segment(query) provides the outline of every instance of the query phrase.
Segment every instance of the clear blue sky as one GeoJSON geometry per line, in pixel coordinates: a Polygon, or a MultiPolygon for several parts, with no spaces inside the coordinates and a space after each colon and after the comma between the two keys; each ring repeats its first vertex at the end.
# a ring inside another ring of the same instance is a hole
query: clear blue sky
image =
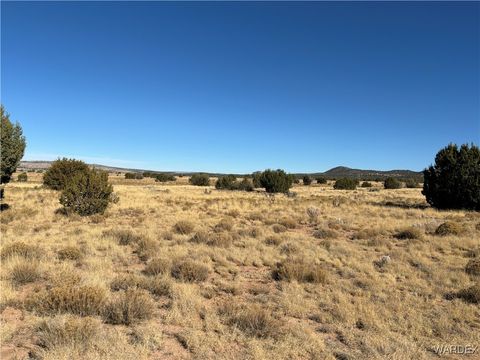
{"type": "Polygon", "coordinates": [[[1,100],[13,118],[22,124],[28,143],[25,159],[36,160],[73,156],[97,163],[159,170],[245,172],[269,168],[282,168],[292,172],[323,171],[338,165],[371,169],[405,169],[420,170],[431,163],[437,151],[449,143],[480,142],[479,46],[480,6],[479,2],[455,3],[379,3],[375,2],[339,3],[313,2],[291,3],[120,2],[34,3],[1,1],[1,100]]]}

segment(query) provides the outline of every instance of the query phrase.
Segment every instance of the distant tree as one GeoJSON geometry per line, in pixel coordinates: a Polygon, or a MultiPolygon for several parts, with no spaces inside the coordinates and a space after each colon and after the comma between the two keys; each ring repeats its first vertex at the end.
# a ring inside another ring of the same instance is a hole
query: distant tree
{"type": "Polygon", "coordinates": [[[252,174],[252,183],[255,189],[256,188],[262,188],[260,180],[262,172],[261,171],[257,171],[252,174]]]}
{"type": "Polygon", "coordinates": [[[387,189],[397,189],[401,188],[401,183],[397,179],[392,177],[389,177],[385,179],[384,184],[384,188],[387,189]]]}
{"type": "Polygon", "coordinates": [[[372,184],[370,182],[364,181],[363,183],[362,181],[361,187],[365,188],[372,187],[372,184]]]}
{"type": "Polygon", "coordinates": [[[480,210],[480,150],[478,146],[464,144],[459,148],[454,144],[450,144],[438,152],[435,158],[435,164],[424,170],[424,183],[422,193],[425,195],[427,202],[436,208],[443,209],[459,209],[480,210]]]}
{"type": "Polygon", "coordinates": [[[28,176],[26,172],[23,172],[18,175],[17,180],[20,182],[27,182],[28,180],[28,176]]]}
{"type": "Polygon", "coordinates": [[[155,177],[155,181],[159,182],[163,182],[176,181],[176,177],[171,174],[160,173],[156,174],[155,173],[154,179],[155,177]]]}
{"type": "Polygon", "coordinates": [[[244,178],[243,178],[241,182],[238,183],[238,190],[246,191],[249,192],[254,190],[254,187],[252,181],[246,177],[244,178]]]}
{"type": "Polygon", "coordinates": [[[85,171],[76,172],[71,179],[67,183],[60,197],[60,202],[68,212],[74,212],[82,216],[87,216],[99,213],[103,214],[109,203],[113,201],[113,188],[108,182],[108,173],[106,172],[93,169],[89,169],[85,171]]]}
{"type": "Polygon", "coordinates": [[[327,179],[324,177],[317,177],[316,180],[318,184],[325,184],[327,183],[327,179]]]}
{"type": "Polygon", "coordinates": [[[62,158],[54,161],[45,173],[43,177],[43,184],[47,187],[54,190],[63,190],[66,186],[69,181],[75,176],[80,173],[84,173],[88,172],[89,168],[87,164],[82,161],[73,159],[62,158]]]}
{"type": "MultiPolygon", "coordinates": [[[[1,126],[0,137],[1,141],[0,146],[1,159],[0,168],[0,184],[5,184],[10,182],[12,174],[14,173],[20,162],[20,161],[24,154],[26,143],[21,126],[17,123],[13,124],[10,120],[10,116],[4,109],[3,105],[0,105],[1,126]]],[[[3,198],[3,190],[0,190],[0,198],[3,198]]]]}
{"type": "Polygon", "coordinates": [[[125,173],[125,179],[130,179],[139,180],[143,179],[143,175],[142,173],[132,172],[130,173],[125,173]]]}
{"type": "Polygon", "coordinates": [[[194,174],[190,177],[189,181],[192,185],[201,186],[208,186],[210,183],[210,179],[208,175],[209,174],[196,173],[198,174],[194,174]]]}
{"type": "Polygon", "coordinates": [[[225,189],[232,190],[237,187],[236,186],[237,179],[235,175],[225,175],[227,176],[222,176],[218,178],[215,185],[216,189],[225,189]]]}
{"type": "Polygon", "coordinates": [[[309,176],[305,175],[304,177],[303,175],[303,184],[309,186],[307,185],[311,185],[312,182],[312,178],[309,176]]]}
{"type": "Polygon", "coordinates": [[[405,186],[408,188],[415,188],[419,187],[419,184],[417,180],[412,178],[410,178],[405,180],[405,186]]]}
{"type": "Polygon", "coordinates": [[[292,185],[293,181],[292,175],[288,175],[285,171],[280,169],[274,170],[267,169],[262,173],[260,177],[260,181],[261,187],[265,188],[266,192],[271,193],[287,193],[292,185]]]}
{"type": "Polygon", "coordinates": [[[349,178],[343,178],[336,180],[336,181],[334,185],[334,189],[339,190],[355,190],[358,183],[358,180],[353,179],[349,178]]]}

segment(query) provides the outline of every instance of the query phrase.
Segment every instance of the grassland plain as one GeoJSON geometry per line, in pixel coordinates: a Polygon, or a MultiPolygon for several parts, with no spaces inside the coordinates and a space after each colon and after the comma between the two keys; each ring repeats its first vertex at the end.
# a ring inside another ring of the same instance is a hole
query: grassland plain
{"type": "Polygon", "coordinates": [[[188,185],[186,176],[173,183],[159,184],[150,179],[125,181],[121,175],[112,175],[111,180],[121,201],[109,208],[105,214],[90,217],[66,216],[59,212],[58,193],[41,187],[41,174],[29,173],[28,183],[9,183],[6,189],[6,201],[11,207],[1,215],[1,354],[2,359],[333,359],[426,359],[438,357],[434,350],[439,344],[480,346],[480,308],[477,302],[480,273],[480,213],[464,211],[438,211],[427,206],[419,189],[383,190],[378,182],[373,187],[349,191],[333,190],[332,184],[293,187],[298,196],[291,198],[279,194],[273,199],[260,192],[221,191],[188,185]]]}

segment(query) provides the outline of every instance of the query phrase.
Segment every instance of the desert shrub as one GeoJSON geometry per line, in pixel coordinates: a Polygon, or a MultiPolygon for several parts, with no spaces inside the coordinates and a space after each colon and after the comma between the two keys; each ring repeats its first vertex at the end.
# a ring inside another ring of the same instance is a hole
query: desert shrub
{"type": "Polygon", "coordinates": [[[67,184],[60,197],[60,202],[64,207],[67,212],[74,212],[82,216],[87,216],[99,213],[103,214],[109,204],[112,200],[113,188],[108,182],[108,173],[92,169],[85,172],[77,173],[67,184]]]}
{"type": "Polygon", "coordinates": [[[205,231],[199,231],[194,234],[194,236],[190,239],[190,243],[191,242],[199,244],[207,244],[209,241],[212,235],[205,231]]]}
{"type": "Polygon", "coordinates": [[[341,178],[343,179],[338,179],[334,184],[334,189],[339,190],[355,190],[357,185],[357,181],[353,179],[345,178],[341,178]]]}
{"type": "Polygon", "coordinates": [[[419,186],[419,184],[417,180],[415,179],[406,179],[405,182],[405,187],[408,188],[418,188],[419,186]]]}
{"type": "Polygon", "coordinates": [[[180,220],[174,225],[173,229],[176,233],[184,235],[187,234],[189,234],[194,230],[195,226],[191,221],[185,220],[180,220]]]}
{"type": "Polygon", "coordinates": [[[283,254],[290,255],[299,252],[300,248],[298,244],[290,241],[283,244],[282,245],[280,248],[280,253],[283,254]]]}
{"type": "Polygon", "coordinates": [[[455,235],[457,236],[462,234],[465,233],[465,229],[460,223],[448,221],[439,225],[435,232],[435,234],[440,236],[455,235]]]}
{"type": "Polygon", "coordinates": [[[306,185],[307,186],[312,184],[313,179],[309,176],[303,176],[302,180],[304,185],[306,185]]]}
{"type": "Polygon", "coordinates": [[[80,248],[76,246],[66,246],[57,251],[58,258],[61,260],[73,260],[78,261],[82,259],[84,255],[80,248]]]}
{"type": "Polygon", "coordinates": [[[283,241],[278,235],[272,235],[274,236],[270,236],[265,239],[265,243],[268,245],[272,245],[276,246],[280,245],[283,241]]]}
{"type": "Polygon", "coordinates": [[[251,176],[252,180],[252,184],[254,188],[261,188],[262,186],[260,181],[262,173],[263,172],[257,171],[253,173],[252,174],[251,176]]]}
{"type": "Polygon", "coordinates": [[[480,283],[478,283],[468,288],[460,290],[457,294],[457,297],[462,299],[467,302],[474,304],[480,304],[480,283]]]}
{"type": "Polygon", "coordinates": [[[155,181],[159,182],[163,182],[176,181],[176,179],[174,175],[170,174],[162,173],[158,173],[160,174],[155,174],[154,179],[155,177],[155,181]]]}
{"type": "Polygon", "coordinates": [[[43,348],[50,350],[59,347],[71,346],[85,348],[91,345],[94,339],[100,334],[101,324],[99,320],[91,317],[76,317],[69,315],[61,315],[53,318],[49,318],[41,321],[37,327],[35,332],[38,339],[38,345],[43,348]]]}
{"type": "Polygon", "coordinates": [[[75,177],[80,174],[88,173],[89,169],[88,165],[83,162],[79,160],[63,158],[64,159],[59,159],[53,162],[49,168],[48,168],[43,177],[43,184],[47,187],[51,189],[58,190],[64,190],[69,182],[75,177]]]}
{"type": "Polygon", "coordinates": [[[327,179],[324,177],[316,177],[316,180],[317,184],[327,184],[327,179]]]}
{"type": "Polygon", "coordinates": [[[168,279],[164,277],[160,277],[158,276],[152,278],[145,284],[144,289],[157,296],[164,296],[171,297],[172,295],[172,291],[173,285],[171,279],[168,279]]]}
{"type": "Polygon", "coordinates": [[[281,334],[281,329],[282,323],[273,317],[269,311],[257,304],[254,304],[246,306],[240,306],[231,304],[227,304],[220,308],[219,311],[220,315],[225,318],[228,325],[233,326],[237,328],[249,336],[260,338],[276,337],[281,334]]]}
{"type": "Polygon", "coordinates": [[[169,259],[161,258],[155,258],[150,261],[146,266],[144,270],[145,275],[154,276],[167,273],[170,272],[171,266],[171,262],[169,259]]]}
{"type": "Polygon", "coordinates": [[[41,275],[38,262],[25,259],[20,260],[15,262],[10,270],[9,274],[10,276],[10,280],[16,285],[23,285],[29,283],[34,282],[39,279],[41,275]]]}
{"type": "MultiPolygon", "coordinates": [[[[10,120],[10,116],[4,109],[3,104],[0,107],[0,119],[1,117],[0,128],[0,184],[5,184],[10,182],[12,174],[14,173],[19,164],[22,157],[23,157],[26,144],[21,127],[18,123],[13,124],[10,120]]],[[[0,199],[3,199],[3,187],[0,193],[0,199]]]]}
{"type": "Polygon", "coordinates": [[[245,177],[238,184],[238,190],[250,192],[254,190],[254,187],[252,181],[245,177]]]}
{"type": "Polygon", "coordinates": [[[134,172],[130,173],[125,173],[125,179],[129,179],[140,180],[144,177],[142,173],[139,173],[134,172]]]}
{"type": "Polygon", "coordinates": [[[313,263],[304,261],[303,259],[287,259],[283,261],[278,263],[277,263],[275,268],[272,272],[272,275],[275,280],[280,281],[282,280],[289,281],[295,280],[300,282],[319,283],[326,283],[326,273],[320,265],[313,263]]]}
{"type": "Polygon", "coordinates": [[[368,188],[372,187],[372,183],[365,181],[363,183],[362,181],[361,187],[364,188],[368,188]]]}
{"type": "Polygon", "coordinates": [[[268,169],[261,173],[259,180],[261,187],[265,188],[267,193],[287,193],[291,187],[293,182],[293,177],[287,174],[281,169],[276,170],[272,170],[268,169]]]}
{"type": "Polygon", "coordinates": [[[17,178],[18,182],[27,182],[28,180],[28,176],[26,172],[23,172],[19,174],[17,178]]]}
{"type": "Polygon", "coordinates": [[[287,231],[287,227],[281,224],[275,224],[272,226],[272,230],[276,233],[282,233],[287,231]]]}
{"type": "Polygon", "coordinates": [[[175,261],[171,269],[171,276],[181,281],[188,282],[202,282],[206,280],[209,274],[209,270],[207,266],[192,260],[184,259],[186,260],[179,260],[175,261]]]}
{"type": "Polygon", "coordinates": [[[377,229],[361,229],[353,234],[352,238],[355,239],[359,239],[363,240],[370,239],[374,239],[380,235],[382,233],[377,229]]]}
{"type": "Polygon", "coordinates": [[[233,237],[227,232],[219,232],[221,233],[217,233],[211,234],[206,244],[210,246],[223,247],[225,248],[231,246],[233,242],[233,237]]]}
{"type": "Polygon", "coordinates": [[[231,231],[234,225],[233,221],[229,218],[225,218],[215,225],[214,230],[216,232],[227,231],[231,231]]]}
{"type": "Polygon", "coordinates": [[[106,322],[112,324],[120,324],[129,325],[137,323],[141,321],[150,319],[153,315],[155,304],[151,298],[145,290],[130,288],[118,294],[110,301],[109,301],[105,307],[104,316],[106,322]]]}
{"type": "Polygon", "coordinates": [[[336,231],[326,228],[321,228],[317,229],[313,232],[313,236],[318,239],[333,239],[338,237],[338,235],[336,231]]]}
{"type": "Polygon", "coordinates": [[[106,295],[104,289],[96,286],[79,286],[74,284],[56,287],[37,293],[27,302],[27,308],[30,308],[42,314],[69,313],[84,316],[89,316],[100,315],[103,311],[106,300],[106,295]]]}
{"type": "Polygon", "coordinates": [[[192,185],[201,186],[209,186],[210,182],[210,178],[209,178],[208,174],[204,174],[198,173],[200,174],[194,174],[190,177],[189,181],[192,185]]]}
{"type": "Polygon", "coordinates": [[[480,276],[480,258],[476,258],[469,260],[465,268],[465,272],[470,275],[479,276],[480,276]]]}
{"type": "Polygon", "coordinates": [[[429,204],[436,208],[443,209],[461,209],[480,210],[480,150],[478,146],[472,144],[470,148],[466,143],[459,148],[454,144],[450,144],[437,153],[435,159],[435,165],[431,166],[423,171],[424,177],[423,194],[429,204]]]}
{"type": "Polygon", "coordinates": [[[15,256],[19,256],[28,259],[39,259],[43,256],[43,251],[36,245],[30,245],[20,241],[14,242],[3,247],[0,253],[0,259],[4,259],[15,256]]]}
{"type": "Polygon", "coordinates": [[[401,188],[401,183],[397,179],[392,177],[389,177],[385,179],[384,184],[384,188],[387,189],[397,189],[401,188]]]}
{"type": "Polygon", "coordinates": [[[421,239],[423,236],[422,232],[417,228],[413,227],[409,227],[398,232],[394,235],[395,238],[403,240],[410,239],[421,239]]]}

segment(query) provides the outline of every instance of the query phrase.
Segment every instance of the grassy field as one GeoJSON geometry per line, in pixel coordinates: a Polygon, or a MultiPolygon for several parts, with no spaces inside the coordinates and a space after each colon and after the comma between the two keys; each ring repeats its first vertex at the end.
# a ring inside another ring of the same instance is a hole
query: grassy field
{"type": "Polygon", "coordinates": [[[480,306],[474,302],[480,277],[480,213],[460,211],[437,211],[427,206],[419,189],[383,190],[378,182],[370,189],[335,191],[331,185],[295,186],[296,198],[278,195],[271,199],[260,192],[233,192],[189,186],[185,177],[174,184],[161,185],[149,179],[128,181],[117,175],[110,178],[120,199],[104,215],[85,218],[61,215],[57,192],[41,188],[41,174],[29,174],[29,183],[8,183],[5,194],[9,209],[1,213],[1,359],[357,359],[436,359],[435,347],[443,345],[480,345],[480,306]]]}

